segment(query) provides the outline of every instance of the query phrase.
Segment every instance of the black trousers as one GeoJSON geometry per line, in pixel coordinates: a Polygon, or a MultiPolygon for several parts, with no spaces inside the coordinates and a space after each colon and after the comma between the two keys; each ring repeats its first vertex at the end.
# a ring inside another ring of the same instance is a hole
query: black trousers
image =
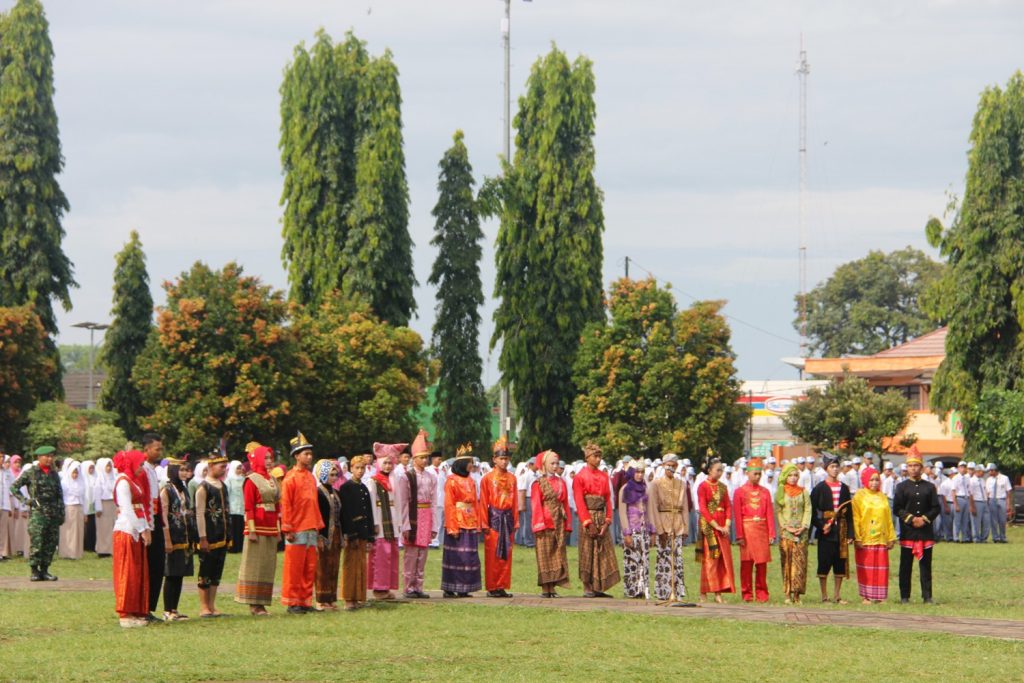
{"type": "MultiPolygon", "coordinates": [[[[913,552],[910,548],[902,547],[900,556],[899,579],[899,586],[901,599],[909,599],[911,592],[911,582],[913,570],[914,558],[913,552]]],[[[923,552],[923,556],[919,562],[921,591],[923,599],[927,600],[932,598],[932,556],[933,548],[926,548],[923,552]]]]}
{"type": "Polygon", "coordinates": [[[154,612],[157,608],[164,577],[165,562],[166,562],[162,521],[158,517],[151,533],[151,542],[147,550],[147,556],[149,575],[149,611],[154,612]]]}
{"type": "Polygon", "coordinates": [[[96,543],[96,519],[95,514],[86,516],[84,531],[83,551],[87,552],[94,552],[96,543]]]}
{"type": "Polygon", "coordinates": [[[179,576],[167,576],[164,582],[164,607],[165,611],[176,611],[179,603],[183,582],[183,577],[179,576]]]}

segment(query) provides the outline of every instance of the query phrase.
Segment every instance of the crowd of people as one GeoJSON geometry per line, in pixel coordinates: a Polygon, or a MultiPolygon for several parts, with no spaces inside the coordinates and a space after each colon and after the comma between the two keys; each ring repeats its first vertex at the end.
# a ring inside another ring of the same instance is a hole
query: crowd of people
{"type": "Polygon", "coordinates": [[[768,602],[767,566],[777,545],[785,603],[799,603],[806,592],[809,546],[816,545],[816,569],[822,601],[845,604],[840,591],[855,564],[859,597],[867,604],[888,599],[889,551],[898,544],[900,602],[909,602],[914,562],[918,562],[922,599],[932,603],[931,556],[935,542],[1006,542],[1005,525],[1012,516],[1012,484],[995,466],[961,462],[954,472],[925,463],[914,448],[898,468],[868,453],[845,462],[830,454],[776,463],[773,457],[741,459],[729,467],[709,453],[701,472],[672,453],[655,460],[625,457],[610,467],[596,444],[586,445],[583,459],[568,465],[554,451],[544,451],[511,470],[511,445],[502,438],[482,462],[468,443],[446,460],[421,429],[411,444],[374,443],[372,455],[316,460],[312,444],[299,432],[290,445],[291,469],[277,464],[273,449],[254,442],[245,446],[245,461],[229,461],[225,446],[199,461],[165,457],[160,436],[146,433],[140,446],[91,463],[68,459],[56,467],[53,446],[37,448],[34,462],[23,467],[20,456],[4,457],[0,492],[0,556],[28,555],[32,581],[58,580],[48,571],[54,554],[74,560],[87,551],[113,558],[115,609],[124,628],[152,624],[163,592],[163,621],[186,620],[178,608],[185,577],[197,576],[200,618],[221,617],[216,601],[227,552],[242,553],[234,597],[256,617],[270,614],[279,552],[284,551],[280,602],[292,614],[364,607],[369,590],[375,600],[395,600],[401,583],[406,599],[424,599],[424,568],[431,548],[442,551],[440,587],[445,598],[463,598],[483,589],[490,598],[510,598],[513,547],[533,548],[542,597],[559,598],[558,588],[571,584],[566,546],[578,546],[578,575],[587,598],[606,598],[621,581],[625,598],[649,599],[652,549],[655,599],[675,602],[687,597],[684,547],[693,546],[700,572],[699,599],[719,601],[737,591],[732,546],[739,547],[739,591],[744,601],[768,602]],[[614,545],[623,546],[621,572],[614,545]]]}

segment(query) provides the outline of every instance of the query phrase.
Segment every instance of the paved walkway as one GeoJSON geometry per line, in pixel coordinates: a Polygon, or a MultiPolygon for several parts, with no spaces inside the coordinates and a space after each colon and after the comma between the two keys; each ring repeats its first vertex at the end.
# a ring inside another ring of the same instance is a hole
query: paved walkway
{"type": "MultiPolygon", "coordinates": [[[[706,604],[695,607],[677,607],[659,606],[653,601],[640,601],[616,599],[586,599],[578,597],[566,597],[555,600],[542,599],[537,594],[502,600],[481,597],[452,601],[442,600],[440,592],[434,591],[431,600],[399,601],[423,607],[452,602],[493,607],[512,606],[555,609],[580,612],[610,610],[624,613],[681,618],[708,618],[767,623],[784,623],[796,625],[817,625],[944,633],[967,636],[979,636],[1024,641],[1024,621],[892,613],[871,613],[862,611],[811,609],[780,605],[706,604]]],[[[26,578],[0,577],[0,590],[44,590],[65,592],[113,590],[109,580],[70,579],[53,582],[31,582],[26,578]]],[[[234,593],[234,584],[221,584],[221,597],[234,593]]],[[[186,592],[195,590],[194,584],[186,582],[186,592]]]]}

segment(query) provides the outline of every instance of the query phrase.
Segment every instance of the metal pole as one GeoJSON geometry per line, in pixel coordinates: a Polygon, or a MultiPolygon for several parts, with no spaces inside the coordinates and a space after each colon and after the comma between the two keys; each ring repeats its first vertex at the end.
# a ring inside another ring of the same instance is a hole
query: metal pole
{"type": "Polygon", "coordinates": [[[807,81],[809,73],[809,65],[801,34],[800,60],[798,70],[800,107],[799,112],[799,247],[798,253],[800,298],[800,357],[806,357],[808,344],[807,339],[807,263],[806,218],[807,166],[807,81]]]}
{"type": "Polygon", "coordinates": [[[629,269],[630,259],[627,255],[625,258],[625,278],[629,280],[629,269]]]}
{"type": "Polygon", "coordinates": [[[87,408],[92,409],[94,406],[93,392],[94,378],[94,328],[90,328],[89,368],[89,384],[87,408]]]}
{"type": "MultiPolygon", "coordinates": [[[[503,154],[505,163],[511,164],[510,143],[510,16],[511,0],[504,0],[504,18],[502,22],[503,45],[504,51],[504,109],[503,154]]],[[[502,376],[501,382],[500,401],[500,420],[499,435],[507,438],[510,426],[510,394],[508,385],[502,376]]]]}

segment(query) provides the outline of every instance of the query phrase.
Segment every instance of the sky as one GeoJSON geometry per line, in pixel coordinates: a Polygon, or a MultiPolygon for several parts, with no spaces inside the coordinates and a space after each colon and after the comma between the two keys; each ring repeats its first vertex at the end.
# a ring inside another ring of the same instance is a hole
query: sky
{"type": "MultiPolygon", "coordinates": [[[[742,379],[791,379],[797,372],[779,360],[799,353],[799,337],[792,324],[799,283],[798,59],[802,39],[809,58],[807,215],[808,285],[825,280],[837,265],[879,249],[888,251],[910,245],[927,250],[923,227],[930,215],[943,216],[951,195],[962,194],[971,121],[982,89],[1004,83],[1023,64],[1024,2],[990,0],[729,1],[712,3],[683,0],[512,0],[512,95],[517,100],[533,62],[555,44],[572,58],[582,53],[593,61],[597,84],[596,177],[605,197],[604,273],[606,285],[622,275],[629,256],[632,277],[650,274],[671,285],[681,307],[697,299],[725,299],[742,379]]],[[[294,48],[322,27],[337,40],[352,29],[374,55],[390,48],[400,73],[418,307],[412,326],[428,340],[434,319],[435,290],[425,284],[436,252],[430,244],[439,159],[462,128],[478,182],[497,173],[502,141],[502,1],[498,0],[178,0],[172,2],[44,0],[55,51],[56,104],[66,167],[59,180],[70,201],[64,248],[76,268],[72,311],[59,313],[60,343],[88,343],[89,332],[70,327],[80,321],[109,322],[114,258],[134,228],[140,232],[156,304],[165,302],[162,286],[200,260],[216,268],[233,260],[278,289],[288,285],[282,261],[278,88],[294,48]]],[[[488,350],[495,300],[487,300],[480,337],[487,384],[497,381],[496,354],[488,350]]],[[[495,223],[485,223],[484,289],[493,294],[495,223]]]]}

